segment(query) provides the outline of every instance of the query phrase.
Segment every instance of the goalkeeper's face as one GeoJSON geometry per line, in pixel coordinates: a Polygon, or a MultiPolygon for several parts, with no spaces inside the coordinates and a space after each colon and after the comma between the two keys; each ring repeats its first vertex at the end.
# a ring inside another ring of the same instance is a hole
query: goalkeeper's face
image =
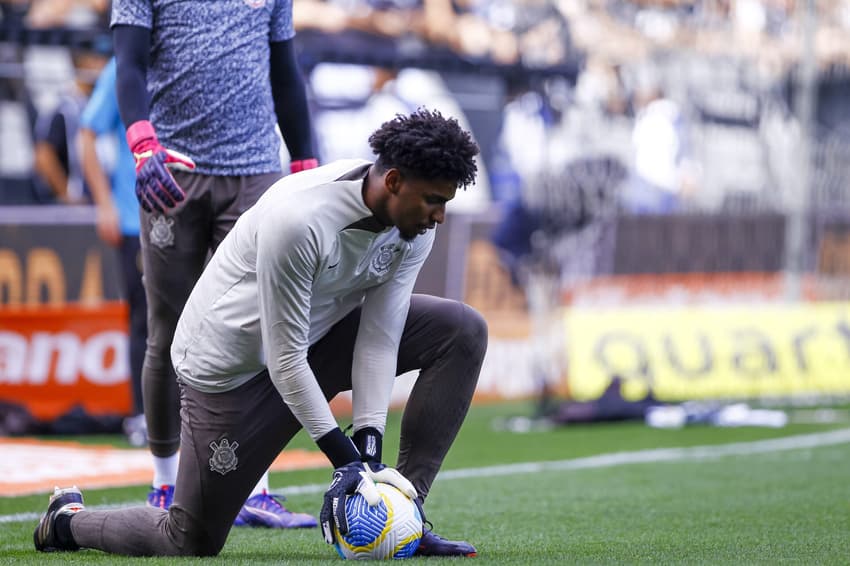
{"type": "Polygon", "coordinates": [[[457,188],[453,182],[416,179],[399,174],[387,179],[388,184],[392,195],[388,204],[388,213],[393,225],[397,227],[402,237],[409,241],[442,223],[445,219],[446,204],[454,198],[457,188]]]}

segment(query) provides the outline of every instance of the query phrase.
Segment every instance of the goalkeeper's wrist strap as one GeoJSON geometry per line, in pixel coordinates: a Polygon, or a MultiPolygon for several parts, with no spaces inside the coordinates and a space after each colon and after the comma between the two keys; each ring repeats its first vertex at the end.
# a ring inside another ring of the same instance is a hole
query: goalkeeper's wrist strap
{"type": "Polygon", "coordinates": [[[355,432],[352,437],[355,445],[359,451],[363,461],[369,461],[382,462],[382,433],[373,427],[365,427],[355,432]]]}
{"type": "Polygon", "coordinates": [[[150,148],[146,147],[158,142],[155,131],[151,123],[147,120],[140,120],[132,124],[126,131],[126,137],[128,145],[133,153],[139,153],[150,148]]]}
{"type": "Polygon", "coordinates": [[[314,158],[307,158],[309,159],[295,160],[290,163],[290,169],[291,173],[296,173],[304,170],[311,169],[318,167],[318,160],[314,158]]]}
{"type": "Polygon", "coordinates": [[[341,430],[337,427],[316,440],[316,444],[328,458],[334,467],[338,468],[350,463],[360,460],[360,455],[352,441],[341,430]]]}

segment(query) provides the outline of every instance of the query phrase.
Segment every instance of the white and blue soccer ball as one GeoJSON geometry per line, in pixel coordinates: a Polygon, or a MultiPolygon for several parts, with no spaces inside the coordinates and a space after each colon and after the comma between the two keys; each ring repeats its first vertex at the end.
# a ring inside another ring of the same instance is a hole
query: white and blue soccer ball
{"type": "Polygon", "coordinates": [[[344,537],[334,527],[336,538],[336,548],[342,559],[401,559],[413,556],[419,545],[423,529],[423,522],[419,510],[413,501],[392,485],[377,482],[376,486],[383,501],[371,508],[362,495],[356,494],[346,498],[345,508],[349,531],[344,537]]]}

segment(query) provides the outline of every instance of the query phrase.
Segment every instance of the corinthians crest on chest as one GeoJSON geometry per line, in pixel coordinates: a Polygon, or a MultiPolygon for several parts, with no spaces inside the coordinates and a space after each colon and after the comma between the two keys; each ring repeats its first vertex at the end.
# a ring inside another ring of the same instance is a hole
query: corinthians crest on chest
{"type": "Polygon", "coordinates": [[[370,271],[374,274],[380,276],[386,274],[389,270],[396,256],[401,250],[400,246],[396,243],[388,243],[380,246],[373,256],[370,265],[370,271]]]}

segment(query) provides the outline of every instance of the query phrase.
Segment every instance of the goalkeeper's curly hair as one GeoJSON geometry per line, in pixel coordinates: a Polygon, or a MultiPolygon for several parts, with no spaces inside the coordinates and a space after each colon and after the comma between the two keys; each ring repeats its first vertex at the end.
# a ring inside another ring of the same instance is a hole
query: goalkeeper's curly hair
{"type": "Polygon", "coordinates": [[[403,174],[426,180],[436,180],[452,182],[459,187],[465,188],[474,182],[478,170],[474,158],[480,150],[469,132],[462,129],[455,118],[444,118],[439,112],[420,108],[409,115],[399,115],[384,124],[369,137],[369,144],[377,157],[376,166],[382,172],[394,167],[403,174]]]}

